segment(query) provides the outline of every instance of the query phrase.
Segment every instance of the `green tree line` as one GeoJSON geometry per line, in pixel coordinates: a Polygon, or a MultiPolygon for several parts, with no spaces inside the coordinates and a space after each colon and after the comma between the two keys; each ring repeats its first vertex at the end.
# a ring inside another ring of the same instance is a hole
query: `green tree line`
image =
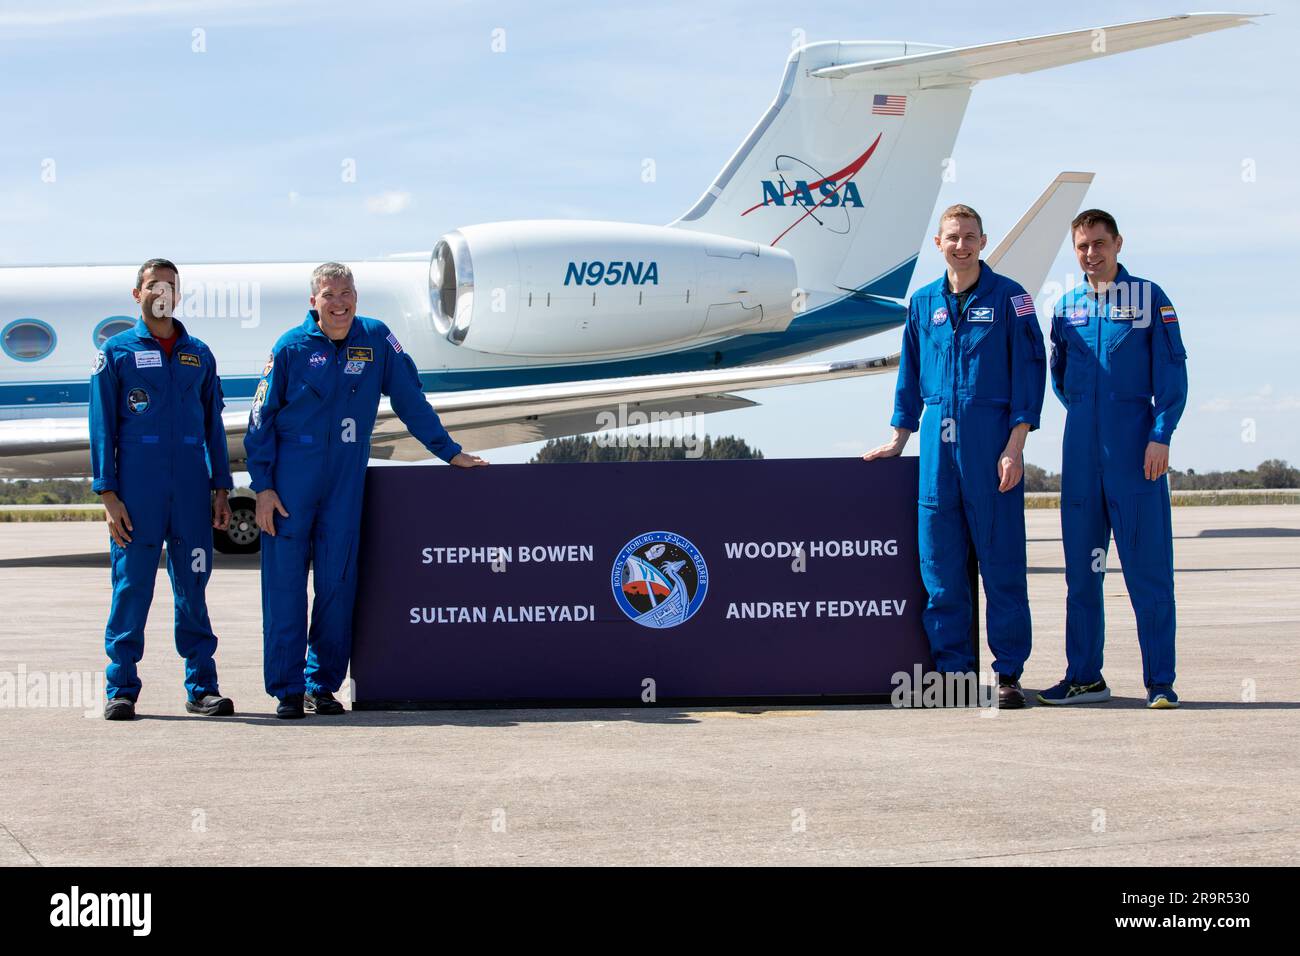
{"type": "Polygon", "coordinates": [[[43,505],[54,505],[98,502],[100,496],[91,491],[91,479],[48,479],[42,480],[18,479],[0,481],[0,505],[26,504],[43,505]]]}
{"type": "MultiPolygon", "coordinates": [[[[1169,473],[1171,491],[1201,490],[1256,489],[1300,489],[1300,470],[1289,465],[1285,460],[1272,459],[1263,462],[1255,469],[1248,470],[1196,472],[1193,468],[1182,471],[1171,469],[1169,473]]],[[[1061,488],[1061,476],[1026,462],[1025,471],[1025,489],[1030,492],[1059,492],[1061,488]]]]}

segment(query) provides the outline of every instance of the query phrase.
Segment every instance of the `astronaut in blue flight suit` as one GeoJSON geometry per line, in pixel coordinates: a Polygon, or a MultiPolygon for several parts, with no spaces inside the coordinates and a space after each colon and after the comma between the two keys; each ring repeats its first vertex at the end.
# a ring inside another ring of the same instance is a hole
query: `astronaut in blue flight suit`
{"type": "Polygon", "coordinates": [[[102,497],[110,534],[112,600],[104,638],[107,652],[105,719],[132,720],[141,686],[136,667],[144,652],[144,629],[153,594],[161,546],[165,543],[175,602],[175,644],[185,662],[186,711],[207,716],[232,715],[234,703],[220,695],[214,658],[217,643],[204,600],[212,562],[212,527],[227,528],[231,515],[227,492],[233,487],[221,414],[224,404],[214,356],[204,343],[190,335],[172,313],[179,298],[179,272],[169,260],[151,259],[139,268],[133,296],[141,307],[141,317],[133,328],[108,338],[97,357],[90,382],[89,417],[93,488],[102,497]]]}
{"type": "Polygon", "coordinates": [[[380,321],[356,315],[356,289],[351,271],[344,265],[328,262],[312,272],[310,310],[304,322],[277,340],[256,391],[245,441],[252,489],[257,493],[257,522],[262,531],[261,550],[265,688],[279,702],[278,717],[301,718],[305,709],[321,715],[343,713],[343,705],[332,696],[343,682],[350,658],[352,615],[356,589],[356,560],[365,472],[381,393],[390,397],[394,413],[432,454],[460,468],[487,464],[484,459],[463,452],[447,433],[423,393],[417,367],[393,333],[380,321]],[[313,569],[315,597],[308,629],[306,580],[309,561],[313,569]]]}
{"type": "Polygon", "coordinates": [[[1031,622],[1026,577],[1023,471],[1023,447],[1028,431],[1037,429],[1045,390],[1045,350],[1032,298],[1018,283],[997,274],[978,258],[987,241],[977,212],[959,204],[944,211],[935,241],[947,263],[946,275],[912,294],[904,332],[893,417],[894,440],[867,452],[866,460],[900,455],[912,432],[920,430],[919,546],[922,577],[929,596],[923,619],[936,669],[947,674],[974,674],[975,662],[971,646],[972,603],[967,568],[968,553],[973,544],[987,596],[987,636],[998,678],[998,707],[1023,708],[1025,700],[1018,682],[1031,649],[1031,622]]]}
{"type": "Polygon", "coordinates": [[[1062,470],[1061,517],[1068,591],[1066,629],[1067,674],[1059,684],[1038,695],[1043,704],[1075,704],[1107,700],[1111,694],[1102,676],[1104,632],[1103,577],[1112,529],[1136,620],[1148,706],[1157,709],[1175,708],[1175,613],[1173,551],[1168,477],[1169,444],[1187,400],[1186,356],[1174,307],[1159,285],[1130,275],[1117,259],[1123,243],[1113,216],[1096,208],[1079,214],[1071,225],[1075,253],[1088,279],[1061,299],[1053,315],[1051,373],[1054,392],[1067,407],[1062,470]]]}

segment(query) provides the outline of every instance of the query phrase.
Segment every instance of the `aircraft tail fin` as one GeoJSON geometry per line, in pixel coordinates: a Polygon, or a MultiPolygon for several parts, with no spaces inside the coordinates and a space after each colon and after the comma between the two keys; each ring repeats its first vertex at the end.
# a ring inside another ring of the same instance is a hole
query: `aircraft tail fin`
{"type": "Polygon", "coordinates": [[[904,297],[973,85],[982,80],[1043,69],[1246,24],[1253,14],[1191,14],[1094,29],[958,48],[903,42],[845,41],[811,43],[797,49],[790,55],[777,97],[700,199],[672,226],[740,238],[789,251],[796,261],[800,286],[810,293],[840,294],[845,289],[892,298],[904,297]]]}
{"type": "Polygon", "coordinates": [[[1061,239],[1069,234],[1069,224],[1077,213],[1095,175],[1089,172],[1061,172],[985,259],[990,267],[1020,283],[1033,296],[1041,289],[1060,247],[1061,239]]]}

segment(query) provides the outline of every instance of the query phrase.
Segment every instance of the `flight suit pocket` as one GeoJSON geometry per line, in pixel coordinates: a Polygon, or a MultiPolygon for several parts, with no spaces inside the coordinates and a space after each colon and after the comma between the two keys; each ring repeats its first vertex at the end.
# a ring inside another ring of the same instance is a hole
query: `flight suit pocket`
{"type": "Polygon", "coordinates": [[[943,454],[942,441],[944,428],[939,399],[925,399],[925,407],[920,424],[919,444],[921,461],[919,470],[918,503],[926,505],[937,505],[939,501],[939,474],[943,454]]]}
{"type": "Polygon", "coordinates": [[[1134,337],[1132,323],[1123,323],[1110,340],[1107,346],[1108,354],[1113,355],[1125,342],[1134,337]]]}
{"type": "Polygon", "coordinates": [[[1121,547],[1121,562],[1132,567],[1159,567],[1166,564],[1171,538],[1171,530],[1168,513],[1158,489],[1154,488],[1124,496],[1117,501],[1120,521],[1116,531],[1116,538],[1121,547]]]}
{"type": "Polygon", "coordinates": [[[984,342],[988,338],[991,331],[995,326],[991,324],[972,327],[966,338],[963,349],[968,355],[974,353],[984,342]]]}
{"type": "Polygon", "coordinates": [[[1176,341],[1175,335],[1172,331],[1168,331],[1166,337],[1167,346],[1171,361],[1176,362],[1185,362],[1188,356],[1187,352],[1179,337],[1176,341]]]}

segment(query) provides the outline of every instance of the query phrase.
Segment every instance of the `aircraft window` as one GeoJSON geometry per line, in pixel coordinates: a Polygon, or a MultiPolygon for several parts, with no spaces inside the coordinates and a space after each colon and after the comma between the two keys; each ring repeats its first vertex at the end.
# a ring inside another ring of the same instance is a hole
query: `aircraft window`
{"type": "Polygon", "coordinates": [[[18,361],[32,362],[40,360],[52,352],[57,340],[53,328],[44,322],[33,318],[22,318],[9,323],[0,334],[0,343],[6,355],[18,361]]]}
{"type": "Polygon", "coordinates": [[[101,348],[109,338],[123,331],[133,328],[136,320],[127,316],[111,316],[98,323],[93,333],[93,340],[96,348],[101,348]]]}

